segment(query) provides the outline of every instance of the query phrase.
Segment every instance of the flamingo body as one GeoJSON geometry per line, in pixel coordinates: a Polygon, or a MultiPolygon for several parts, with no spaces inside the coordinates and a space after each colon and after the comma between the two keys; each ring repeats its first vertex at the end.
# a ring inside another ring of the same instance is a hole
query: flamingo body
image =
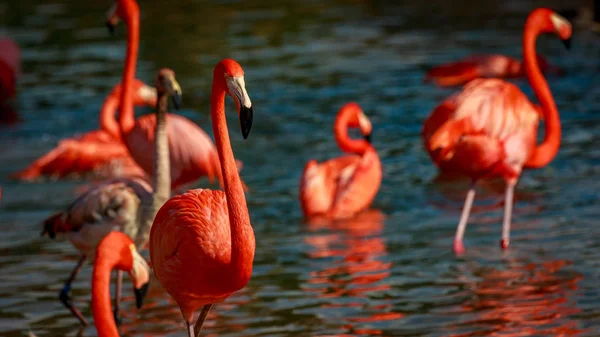
{"type": "Polygon", "coordinates": [[[319,163],[314,160],[309,161],[305,166],[300,182],[300,201],[303,212],[306,217],[323,216],[336,219],[351,217],[370,206],[378,191],[382,180],[382,168],[380,159],[374,148],[366,140],[349,140],[347,133],[347,127],[360,127],[366,137],[370,135],[371,127],[370,123],[358,105],[350,102],[341,108],[336,119],[334,130],[340,148],[354,154],[346,155],[319,163]]]}
{"type": "MultiPolygon", "coordinates": [[[[13,174],[14,178],[24,180],[33,180],[44,176],[54,178],[63,178],[69,176],[91,174],[104,178],[119,177],[146,177],[145,173],[131,156],[127,148],[122,142],[117,121],[114,116],[117,108],[121,90],[121,84],[117,84],[107,98],[102,108],[100,119],[102,128],[85,133],[77,137],[69,138],[60,141],[58,146],[35,161],[22,171],[13,174]]],[[[142,81],[136,80],[134,84],[135,89],[134,104],[139,106],[148,105],[156,105],[156,93],[154,89],[146,85],[142,81]]]]}
{"type": "MultiPolygon", "coordinates": [[[[497,54],[490,54],[488,55],[473,55],[458,61],[437,66],[428,71],[425,77],[425,81],[431,81],[440,86],[455,86],[460,85],[477,78],[516,78],[525,76],[525,70],[522,62],[515,58],[509,56],[497,54]]],[[[565,73],[561,68],[550,65],[543,56],[537,55],[538,64],[543,72],[553,72],[559,74],[565,73]]]]}
{"type": "Polygon", "coordinates": [[[539,111],[516,85],[498,79],[477,79],[468,83],[462,91],[450,97],[435,109],[424,124],[422,135],[425,146],[432,159],[442,170],[450,172],[461,172],[475,179],[492,174],[499,174],[508,179],[514,179],[519,175],[525,163],[536,146],[536,137],[539,120],[539,111]]]}
{"type": "MultiPolygon", "coordinates": [[[[161,284],[180,306],[182,313],[187,314],[205,305],[221,302],[233,293],[246,285],[252,272],[252,258],[242,264],[244,268],[235,270],[231,266],[231,233],[226,196],[224,192],[219,190],[197,189],[171,198],[158,212],[150,233],[151,259],[155,273],[161,284]],[[185,266],[201,266],[201,268],[191,268],[185,266]]],[[[252,228],[249,223],[246,227],[247,233],[243,247],[246,256],[254,257],[255,241],[252,228]]]]}

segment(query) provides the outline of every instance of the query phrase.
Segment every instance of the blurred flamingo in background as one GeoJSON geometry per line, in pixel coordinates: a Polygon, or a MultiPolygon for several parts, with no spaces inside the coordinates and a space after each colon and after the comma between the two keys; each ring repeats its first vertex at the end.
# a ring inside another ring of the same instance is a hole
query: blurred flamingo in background
{"type": "MultiPolygon", "coordinates": [[[[117,84],[106,99],[101,109],[100,116],[100,125],[101,129],[87,132],[80,136],[61,140],[58,146],[35,161],[25,169],[13,174],[13,178],[23,180],[33,180],[45,176],[53,178],[63,178],[70,175],[80,175],[91,173],[101,178],[120,177],[146,177],[145,173],[133,159],[129,153],[121,138],[119,126],[115,117],[121,93],[121,84],[117,84]]],[[[156,106],[156,90],[137,79],[134,82],[134,104],[140,106],[156,106]]]]}
{"type": "Polygon", "coordinates": [[[539,8],[530,13],[526,21],[523,43],[523,50],[527,78],[540,102],[542,107],[536,107],[517,86],[498,79],[479,79],[469,82],[462,91],[450,97],[435,109],[425,122],[422,132],[425,147],[433,160],[442,171],[458,172],[472,178],[473,184],[467,195],[455,237],[454,250],[457,254],[464,252],[463,237],[475,193],[474,185],[478,179],[491,176],[501,176],[506,181],[505,206],[501,245],[502,248],[508,248],[514,189],[523,167],[540,168],[550,163],[557,153],[560,145],[561,131],[559,115],[553,97],[539,67],[535,52],[535,43],[538,35],[545,33],[555,33],[569,46],[572,30],[569,22],[549,9],[539,8]],[[537,147],[536,143],[540,111],[545,118],[545,133],[543,142],[537,147]]]}
{"type": "MultiPolygon", "coordinates": [[[[477,78],[517,78],[525,76],[524,64],[517,59],[508,56],[495,54],[489,55],[473,55],[458,61],[434,67],[428,71],[425,77],[425,82],[432,82],[439,86],[455,86],[460,85],[477,78]]],[[[538,64],[541,71],[561,75],[565,73],[562,68],[550,65],[542,55],[536,55],[538,64]]]]}
{"type": "Polygon", "coordinates": [[[19,119],[15,109],[16,91],[17,78],[21,75],[21,63],[20,49],[16,42],[7,37],[2,37],[0,40],[0,124],[15,124],[19,119]]]}
{"type": "Polygon", "coordinates": [[[239,110],[238,114],[243,137],[247,138],[252,125],[253,112],[250,98],[245,88],[244,73],[242,68],[235,60],[225,59],[216,65],[214,70],[211,100],[211,114],[224,183],[224,191],[204,189],[191,190],[168,200],[158,212],[151,230],[149,246],[151,261],[157,278],[163,287],[177,301],[186,324],[189,337],[197,336],[212,305],[221,302],[247,284],[251,275],[255,248],[255,238],[240,177],[235,164],[226,122],[224,102],[226,93],[233,98],[239,110]],[[194,312],[202,307],[202,310],[194,324],[194,312]]]}
{"type": "MultiPolygon", "coordinates": [[[[58,233],[63,233],[81,254],[79,261],[59,294],[59,299],[80,321],[84,326],[88,323],[79,310],[75,308],[69,295],[71,284],[87,258],[93,259],[94,252],[100,240],[112,231],[121,231],[134,240],[137,248],[142,249],[146,247],[152,223],[158,210],[170,196],[170,182],[165,120],[168,95],[172,95],[175,107],[179,107],[181,89],[175,78],[174,72],[169,69],[161,69],[157,77],[156,86],[158,95],[157,122],[155,132],[156,142],[154,153],[157,175],[154,176],[154,190],[141,178],[122,178],[111,180],[91,189],[77,199],[64,211],[56,213],[45,220],[42,235],[47,234],[53,239],[58,233]]],[[[116,322],[119,322],[119,307],[122,273],[118,272],[118,279],[114,314],[116,322]]]]}
{"type": "Polygon", "coordinates": [[[143,300],[148,288],[150,277],[150,268],[144,259],[138,252],[134,244],[128,236],[119,232],[111,232],[104,237],[97,246],[94,263],[92,279],[92,312],[98,337],[116,337],[120,336],[117,327],[113,318],[113,313],[111,309],[110,290],[110,275],[113,269],[128,272],[132,280],[136,301],[137,309],[141,308],[143,300]]]}
{"type": "Polygon", "coordinates": [[[306,217],[349,218],[369,207],[378,192],[382,178],[382,168],[379,156],[370,142],[372,127],[371,123],[358,104],[352,102],[345,105],[339,110],[334,125],[335,138],[341,150],[352,154],[328,160],[320,164],[315,160],[311,160],[306,164],[300,182],[300,201],[303,212],[306,217]],[[353,140],[348,135],[348,128],[359,128],[365,139],[353,140]]]}
{"type": "MultiPolygon", "coordinates": [[[[153,132],[156,122],[155,115],[145,115],[135,120],[131,95],[132,88],[131,84],[134,79],[135,75],[139,43],[139,7],[136,0],[118,0],[115,6],[110,9],[107,15],[107,25],[112,32],[119,19],[123,19],[127,27],[127,47],[123,77],[124,89],[121,93],[121,103],[119,119],[123,139],[133,158],[151,177],[154,173],[152,151],[154,144],[153,132]]],[[[194,123],[185,117],[174,114],[167,114],[167,128],[171,170],[171,180],[172,188],[176,188],[182,185],[193,182],[206,175],[212,183],[216,177],[219,181],[222,188],[223,184],[217,151],[210,137],[194,123]]],[[[242,162],[235,161],[239,171],[242,167],[242,162]]]]}

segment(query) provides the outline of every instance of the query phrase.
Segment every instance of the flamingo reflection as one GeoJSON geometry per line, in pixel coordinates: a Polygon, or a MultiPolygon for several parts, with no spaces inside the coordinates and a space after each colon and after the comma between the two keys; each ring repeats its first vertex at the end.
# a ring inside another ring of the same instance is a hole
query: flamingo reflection
{"type": "Polygon", "coordinates": [[[578,326],[577,321],[568,317],[581,311],[570,298],[578,288],[577,283],[584,277],[562,269],[572,263],[565,260],[556,260],[537,264],[533,263],[519,264],[504,270],[485,270],[481,272],[482,281],[467,285],[472,292],[471,300],[463,304],[460,309],[460,315],[472,314],[475,319],[468,321],[462,321],[461,326],[478,326],[483,327],[479,331],[450,335],[456,337],[481,336],[501,336],[505,337],[528,336],[576,336],[584,332],[578,326]]]}
{"type": "Polygon", "coordinates": [[[355,333],[366,334],[382,334],[382,330],[372,329],[362,329],[356,325],[361,324],[399,319],[404,315],[391,311],[391,302],[372,301],[369,296],[376,292],[382,292],[390,289],[390,284],[386,280],[390,275],[391,262],[381,261],[388,254],[386,244],[381,234],[384,227],[384,214],[377,210],[369,210],[350,220],[332,221],[321,219],[313,219],[308,225],[309,230],[316,233],[305,238],[305,242],[314,249],[307,254],[313,259],[321,259],[336,260],[323,269],[311,272],[306,291],[314,292],[318,298],[328,299],[351,298],[355,301],[341,301],[329,300],[320,307],[336,310],[341,308],[354,309],[357,315],[346,315],[342,323],[342,328],[355,333]]]}

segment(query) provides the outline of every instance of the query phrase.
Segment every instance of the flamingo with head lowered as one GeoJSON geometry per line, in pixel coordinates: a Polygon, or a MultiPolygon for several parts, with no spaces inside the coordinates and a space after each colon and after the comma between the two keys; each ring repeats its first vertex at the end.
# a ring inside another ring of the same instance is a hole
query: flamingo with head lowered
{"type": "MultiPolygon", "coordinates": [[[[123,140],[135,161],[151,176],[154,174],[152,151],[154,144],[153,131],[157,122],[154,115],[146,115],[136,119],[133,110],[132,98],[133,82],[135,75],[139,43],[139,7],[136,0],[118,0],[109,10],[107,14],[107,26],[112,31],[121,18],[127,26],[127,47],[123,77],[123,90],[121,94],[121,103],[119,115],[119,120],[123,140]]],[[[184,184],[193,182],[204,176],[208,177],[211,182],[217,177],[222,187],[223,183],[217,151],[210,137],[194,123],[185,117],[174,114],[167,114],[167,128],[170,159],[172,188],[176,188],[184,184]]],[[[242,166],[241,161],[236,161],[236,165],[240,170],[242,166]]]]}
{"type": "MultiPolygon", "coordinates": [[[[516,78],[525,77],[525,65],[517,59],[509,56],[497,54],[491,54],[489,55],[472,55],[461,60],[437,66],[429,70],[424,78],[425,82],[432,82],[439,86],[458,86],[477,78],[516,78]]],[[[564,71],[562,68],[549,64],[545,58],[540,55],[536,55],[538,64],[542,72],[547,73],[552,73],[560,75],[564,75],[564,71]]]]}
{"type": "MultiPolygon", "coordinates": [[[[73,202],[66,210],[55,214],[45,220],[42,235],[47,233],[52,239],[59,233],[63,233],[81,254],[81,258],[59,294],[60,300],[80,321],[84,326],[88,322],[73,304],[69,294],[72,283],[86,259],[94,260],[94,252],[100,241],[111,231],[122,231],[135,242],[136,248],[141,249],[146,247],[152,223],[158,210],[170,196],[170,180],[166,131],[167,97],[172,96],[175,107],[179,106],[181,89],[172,70],[164,68],[159,71],[156,82],[158,96],[157,121],[155,132],[155,163],[154,190],[144,180],[137,178],[123,178],[111,180],[91,189],[73,202]]],[[[120,290],[122,274],[118,272],[118,278],[114,318],[118,321],[120,290]]]]}
{"type": "MultiPolygon", "coordinates": [[[[126,177],[145,177],[146,174],[133,159],[129,153],[121,138],[119,126],[115,117],[119,103],[121,92],[121,84],[117,84],[105,100],[100,113],[100,129],[84,133],[80,136],[61,140],[56,147],[35,161],[26,168],[13,174],[13,178],[23,180],[33,180],[41,177],[62,178],[66,176],[92,174],[101,178],[126,177]]],[[[134,104],[138,106],[155,106],[157,98],[155,89],[146,85],[142,81],[135,79],[134,84],[134,104]]]]}
{"type": "Polygon", "coordinates": [[[469,82],[462,91],[452,96],[440,104],[425,121],[422,131],[422,135],[425,147],[432,159],[442,171],[461,173],[472,178],[473,184],[467,195],[454,240],[454,251],[458,254],[464,252],[463,237],[475,193],[474,185],[478,179],[493,176],[500,176],[506,181],[505,206],[502,233],[501,248],[509,247],[509,240],[514,188],[524,167],[539,168],[550,163],[559,150],[561,134],[559,114],[550,89],[541,72],[535,52],[536,39],[542,33],[552,33],[558,35],[569,48],[572,29],[568,21],[550,9],[538,8],[531,12],[526,21],[523,42],[523,48],[526,76],[540,102],[540,107],[535,106],[517,86],[499,79],[479,79],[469,82]],[[540,112],[545,120],[544,138],[541,144],[536,144],[540,112]]]}
{"type": "Polygon", "coordinates": [[[188,337],[197,336],[212,305],[224,300],[247,284],[251,275],[255,248],[255,238],[240,177],[236,167],[226,122],[224,102],[226,94],[233,98],[237,107],[243,137],[247,138],[251,129],[253,117],[252,104],[245,87],[243,68],[233,59],[224,59],[214,68],[211,101],[212,123],[216,141],[225,190],[195,189],[174,197],[167,201],[158,212],[151,229],[149,246],[151,261],[157,278],[163,287],[177,302],[188,328],[188,337]],[[202,309],[194,324],[194,312],[202,309]]]}
{"type": "Polygon", "coordinates": [[[351,154],[318,163],[314,160],[310,160],[306,165],[300,181],[300,201],[303,212],[307,218],[316,217],[324,217],[333,219],[350,218],[369,207],[378,192],[382,179],[382,168],[380,158],[370,142],[372,125],[358,104],[352,102],[345,105],[340,109],[335,120],[334,127],[335,138],[341,150],[351,154]],[[365,139],[351,139],[348,134],[348,128],[359,128],[365,139]]]}

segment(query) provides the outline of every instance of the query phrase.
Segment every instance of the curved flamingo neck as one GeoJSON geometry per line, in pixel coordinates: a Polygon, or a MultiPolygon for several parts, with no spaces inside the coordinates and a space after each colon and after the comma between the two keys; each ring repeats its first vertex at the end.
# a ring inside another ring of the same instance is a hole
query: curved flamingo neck
{"type": "Polygon", "coordinates": [[[336,141],[340,149],[345,152],[355,153],[361,155],[371,146],[367,141],[360,139],[353,139],[349,137],[348,132],[352,110],[344,109],[337,114],[334,124],[334,133],[336,141]]]}
{"type": "MultiPolygon", "coordinates": [[[[92,280],[92,312],[98,335],[98,337],[119,337],[120,335],[115,322],[111,304],[110,291],[110,273],[117,265],[116,261],[110,256],[106,257],[98,252],[94,265],[92,280]]],[[[116,254],[113,252],[105,251],[110,255],[116,254]]]]}
{"type": "Polygon", "coordinates": [[[116,138],[120,138],[120,128],[115,118],[115,114],[118,107],[119,99],[117,95],[111,94],[106,99],[104,102],[100,112],[100,128],[108,133],[112,136],[116,138]]]}
{"type": "Polygon", "coordinates": [[[133,101],[133,89],[139,45],[139,8],[136,2],[132,2],[128,19],[126,20],[127,28],[127,46],[124,71],[123,72],[122,85],[119,114],[119,122],[122,134],[128,134],[135,125],[135,119],[133,101]]]}
{"type": "Polygon", "coordinates": [[[225,113],[224,103],[226,91],[222,72],[218,71],[218,66],[214,75],[211,98],[211,114],[213,131],[215,138],[217,150],[220,162],[228,208],[229,218],[231,229],[231,264],[232,272],[239,276],[239,279],[231,280],[236,286],[243,287],[249,278],[252,271],[252,265],[254,253],[254,241],[251,246],[247,241],[249,237],[253,238],[253,234],[246,201],[240,177],[237,168],[230,142],[225,113]]]}
{"type": "Polygon", "coordinates": [[[560,119],[556,105],[549,87],[541,71],[536,57],[535,46],[537,36],[543,33],[541,23],[541,19],[534,17],[526,22],[523,43],[523,50],[526,75],[540,103],[541,109],[544,115],[545,125],[545,133],[543,142],[535,148],[525,165],[529,167],[542,167],[550,163],[557,153],[560,145],[561,133],[560,119]]]}

